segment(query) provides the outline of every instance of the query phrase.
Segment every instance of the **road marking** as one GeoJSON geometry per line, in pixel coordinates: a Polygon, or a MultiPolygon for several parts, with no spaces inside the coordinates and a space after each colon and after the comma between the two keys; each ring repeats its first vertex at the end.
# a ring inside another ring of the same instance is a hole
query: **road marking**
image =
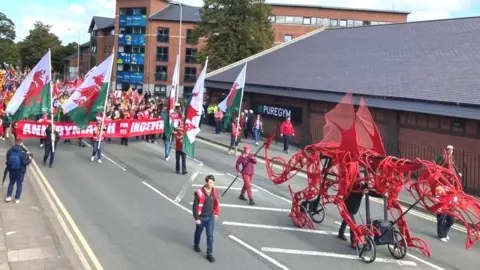
{"type": "MultiPolygon", "coordinates": [[[[273,208],[266,207],[262,207],[243,205],[225,204],[220,204],[220,207],[233,208],[247,209],[254,210],[268,211],[281,212],[291,212],[291,209],[273,208]]],[[[190,202],[190,205],[193,205],[193,202],[190,202]]]]}
{"type": "MultiPolygon", "coordinates": [[[[408,214],[410,214],[436,223],[437,221],[435,217],[429,214],[426,214],[413,209],[411,209],[408,214]]],[[[198,141],[218,149],[224,150],[229,148],[213,143],[209,142],[200,138],[197,138],[198,141]]],[[[453,225],[452,227],[453,229],[466,233],[467,231],[465,227],[460,225],[453,225]]],[[[268,190],[263,190],[280,199],[291,203],[291,201],[267,191],[268,190]]],[[[306,179],[307,178],[306,174],[300,171],[295,175],[297,175],[306,179]]],[[[383,205],[383,200],[372,198],[370,199],[375,202],[383,205]]],[[[265,160],[261,159],[263,158],[258,158],[257,161],[263,164],[266,164],[265,160]]],[[[283,169],[283,167],[276,164],[272,164],[274,165],[272,166],[278,169],[283,169]]],[[[402,206],[401,206],[403,211],[405,211],[409,208],[402,206]]],[[[231,174],[227,173],[227,175],[229,175],[234,177],[236,177],[231,174]]],[[[260,189],[261,189],[257,185],[256,187],[260,189]]],[[[253,183],[252,186],[256,186],[253,183]]]]}
{"type": "MultiPolygon", "coordinates": [[[[246,223],[234,222],[224,221],[221,225],[234,226],[244,227],[255,228],[267,229],[278,230],[289,231],[300,232],[311,233],[315,234],[328,235],[333,235],[338,236],[338,232],[328,231],[317,230],[305,229],[290,227],[285,227],[269,225],[258,224],[246,223]]],[[[346,233],[345,236],[350,236],[350,234],[346,233]]]]}
{"type": "Polygon", "coordinates": [[[144,181],[142,181],[142,185],[143,184],[149,188],[153,191],[161,196],[168,201],[177,206],[183,210],[191,214],[192,214],[192,211],[184,206],[177,203],[173,200],[155,188],[149,184],[144,181]]]}
{"type": "MultiPolygon", "coordinates": [[[[302,250],[286,249],[266,247],[261,247],[261,251],[273,253],[278,253],[298,255],[318,256],[323,257],[339,258],[344,259],[357,260],[361,260],[358,255],[354,255],[334,253],[327,252],[311,251],[302,250]]],[[[417,266],[416,262],[410,261],[392,259],[376,258],[375,261],[376,262],[395,264],[402,266],[417,266]]]]}
{"type": "MultiPolygon", "coordinates": [[[[126,168],[121,165],[120,164],[116,162],[112,159],[102,153],[101,156],[102,156],[106,159],[111,162],[118,167],[124,171],[126,171],[126,168]]],[[[85,143],[86,145],[90,147],[92,147],[91,145],[86,142],[85,143]]]]}
{"type": "Polygon", "coordinates": [[[40,188],[45,195],[47,200],[56,216],[67,237],[72,245],[84,268],[88,270],[92,269],[89,264],[86,258],[62,216],[62,213],[83,247],[94,266],[98,270],[103,270],[103,268],[90,246],[61,201],[46,178],[41,171],[35,160],[31,160],[33,166],[31,171],[40,188]],[[60,208],[60,211],[57,209],[60,208]]]}
{"type": "Polygon", "coordinates": [[[445,270],[445,269],[435,265],[420,258],[416,256],[412,255],[408,253],[407,252],[407,256],[408,256],[425,264],[432,267],[433,268],[439,270],[445,270]]]}
{"type": "Polygon", "coordinates": [[[193,183],[196,177],[197,177],[199,173],[200,172],[196,171],[183,186],[179,193],[175,199],[174,202],[177,203],[181,201],[181,200],[185,195],[191,185],[191,183],[193,183]]]}
{"type": "MultiPolygon", "coordinates": [[[[226,189],[229,187],[225,186],[219,186],[215,185],[215,188],[218,189],[226,189]]],[[[242,188],[236,187],[230,187],[230,190],[242,190],[242,188]]],[[[205,185],[197,184],[192,184],[193,187],[202,187],[205,185]]],[[[256,189],[252,189],[252,192],[257,192],[260,190],[256,189]]]]}
{"type": "Polygon", "coordinates": [[[200,174],[205,175],[211,175],[222,176],[226,174],[224,173],[209,172],[200,172],[200,174]]]}
{"type": "Polygon", "coordinates": [[[255,253],[263,258],[276,266],[281,269],[285,270],[289,270],[289,268],[288,268],[269,256],[262,252],[249,245],[243,241],[236,237],[232,235],[229,235],[228,237],[246,248],[255,253]]]}
{"type": "MultiPolygon", "coordinates": [[[[281,196],[279,196],[259,186],[252,183],[251,185],[256,188],[265,192],[272,196],[277,198],[283,201],[287,202],[291,204],[292,203],[291,200],[285,198],[281,196]]],[[[228,173],[225,174],[233,178],[235,178],[237,177],[232,174],[228,173]]],[[[242,181],[244,180],[240,177],[237,178],[242,181]]]]}

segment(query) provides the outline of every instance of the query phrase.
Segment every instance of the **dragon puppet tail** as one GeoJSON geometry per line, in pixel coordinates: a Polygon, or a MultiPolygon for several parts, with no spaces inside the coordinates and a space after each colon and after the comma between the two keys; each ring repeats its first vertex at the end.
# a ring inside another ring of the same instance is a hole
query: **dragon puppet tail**
{"type": "Polygon", "coordinates": [[[268,151],[275,135],[270,135],[267,139],[265,143],[265,161],[268,178],[275,184],[280,184],[285,182],[290,179],[289,174],[289,166],[287,165],[287,161],[283,158],[279,156],[270,158],[268,154],[268,151]]]}

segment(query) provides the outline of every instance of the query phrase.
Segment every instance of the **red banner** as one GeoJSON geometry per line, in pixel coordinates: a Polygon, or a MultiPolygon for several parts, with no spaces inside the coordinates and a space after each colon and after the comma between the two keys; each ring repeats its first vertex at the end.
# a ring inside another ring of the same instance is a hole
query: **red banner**
{"type": "MultiPolygon", "coordinates": [[[[106,130],[104,133],[106,138],[130,137],[164,133],[164,122],[162,118],[156,118],[158,119],[140,120],[111,120],[105,123],[106,130]]],[[[91,122],[89,126],[81,131],[73,122],[55,122],[55,128],[62,139],[87,138],[91,138],[96,127],[96,122],[91,122]]],[[[45,137],[45,130],[49,124],[47,123],[41,123],[33,121],[20,121],[17,125],[16,132],[18,138],[27,139],[40,138],[45,137]]]]}

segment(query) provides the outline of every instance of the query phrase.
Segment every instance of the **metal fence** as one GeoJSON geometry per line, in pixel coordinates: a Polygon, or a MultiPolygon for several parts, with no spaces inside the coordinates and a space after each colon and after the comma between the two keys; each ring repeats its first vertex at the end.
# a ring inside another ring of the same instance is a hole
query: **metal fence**
{"type": "MultiPolygon", "coordinates": [[[[454,149],[454,164],[457,169],[463,176],[461,179],[463,188],[466,193],[477,196],[480,196],[480,154],[468,151],[464,149],[454,149]]],[[[419,158],[425,160],[435,161],[437,157],[443,154],[443,148],[413,143],[409,143],[389,142],[385,142],[385,147],[389,155],[397,156],[398,157],[412,159],[419,158]]]]}

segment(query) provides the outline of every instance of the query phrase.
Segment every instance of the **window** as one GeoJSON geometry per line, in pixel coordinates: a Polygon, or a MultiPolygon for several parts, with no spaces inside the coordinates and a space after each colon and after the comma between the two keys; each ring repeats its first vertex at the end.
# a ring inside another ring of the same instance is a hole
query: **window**
{"type": "Polygon", "coordinates": [[[276,23],[283,23],[281,24],[285,23],[286,17],[284,16],[276,16],[276,23]]]}
{"type": "Polygon", "coordinates": [[[317,18],[310,18],[311,20],[311,25],[316,25],[317,21],[317,18]]]}
{"type": "Polygon", "coordinates": [[[268,16],[268,19],[270,23],[275,23],[275,21],[276,17],[274,16],[268,16]]]}
{"type": "Polygon", "coordinates": [[[185,63],[189,63],[196,64],[197,62],[197,49],[195,48],[186,48],[185,63]]]}
{"type": "Polygon", "coordinates": [[[184,82],[194,82],[196,81],[196,77],[197,69],[193,67],[186,67],[185,69],[184,78],[184,82]]]}
{"type": "Polygon", "coordinates": [[[165,85],[155,85],[154,90],[154,94],[152,95],[157,96],[166,96],[166,94],[167,86],[165,85]]]}
{"type": "Polygon", "coordinates": [[[363,21],[363,26],[367,26],[377,24],[375,22],[365,21],[363,21]]]}
{"type": "Polygon", "coordinates": [[[167,81],[168,77],[168,72],[167,74],[168,68],[167,66],[158,66],[157,64],[156,68],[155,77],[155,81],[167,81]]]}
{"type": "Polygon", "coordinates": [[[303,24],[303,17],[294,17],[294,24],[299,24],[299,25],[303,24]]]}
{"type": "Polygon", "coordinates": [[[337,27],[338,25],[338,20],[336,19],[330,19],[330,26],[333,27],[337,27]]]}
{"type": "Polygon", "coordinates": [[[312,18],[305,18],[304,16],[302,24],[303,23],[305,25],[310,25],[312,20],[310,19],[312,18]]]}
{"type": "Polygon", "coordinates": [[[339,20],[339,26],[342,27],[347,27],[347,20],[339,20]]]}
{"type": "Polygon", "coordinates": [[[125,50],[124,46],[118,46],[118,49],[120,53],[123,53],[125,50]]]}
{"type": "Polygon", "coordinates": [[[116,85],[116,89],[118,90],[122,90],[122,84],[121,83],[117,83],[116,85]]]}
{"type": "Polygon", "coordinates": [[[120,27],[119,30],[120,35],[121,34],[125,34],[126,32],[126,28],[124,27],[120,27]]]}
{"type": "Polygon", "coordinates": [[[186,44],[197,44],[197,41],[192,38],[193,32],[193,30],[191,29],[187,29],[186,32],[186,44]]]}
{"type": "Polygon", "coordinates": [[[157,29],[157,42],[161,42],[168,43],[169,41],[169,28],[160,27],[158,28],[157,29]]]}
{"type": "Polygon", "coordinates": [[[143,73],[144,69],[142,68],[145,66],[141,65],[130,65],[130,71],[133,72],[139,72],[143,73]]]}
{"type": "Polygon", "coordinates": [[[120,63],[117,67],[118,72],[119,71],[123,71],[124,70],[124,66],[121,64],[120,63]]]}
{"type": "Polygon", "coordinates": [[[130,32],[132,32],[128,34],[143,34],[147,33],[145,31],[146,28],[138,27],[133,27],[129,32],[127,29],[127,33],[130,32]]]}
{"type": "Polygon", "coordinates": [[[354,25],[354,21],[352,20],[348,20],[347,23],[348,28],[349,27],[353,27],[354,25]]]}
{"type": "Polygon", "coordinates": [[[285,18],[285,23],[288,24],[293,24],[294,22],[294,17],[288,16],[285,18]]]}
{"type": "Polygon", "coordinates": [[[355,20],[354,23],[354,27],[358,27],[363,25],[363,22],[358,20],[355,20]]]}
{"type": "Polygon", "coordinates": [[[157,47],[157,54],[156,58],[157,62],[168,62],[169,54],[169,48],[167,47],[157,47]]]}
{"type": "Polygon", "coordinates": [[[188,86],[184,86],[183,89],[183,93],[184,101],[186,101],[186,104],[189,104],[191,100],[192,94],[194,87],[188,86]]]}
{"type": "Polygon", "coordinates": [[[287,42],[292,40],[292,35],[284,35],[284,42],[287,42]]]}

